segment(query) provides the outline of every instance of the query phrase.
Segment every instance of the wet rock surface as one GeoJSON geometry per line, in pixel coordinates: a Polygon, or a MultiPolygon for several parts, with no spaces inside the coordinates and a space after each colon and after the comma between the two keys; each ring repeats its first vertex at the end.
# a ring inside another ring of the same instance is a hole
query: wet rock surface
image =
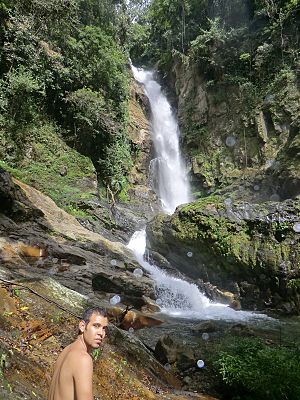
{"type": "MultiPolygon", "coordinates": [[[[54,202],[34,189],[10,178],[6,173],[0,189],[0,197],[8,200],[9,209],[7,215],[0,213],[0,260],[0,356],[1,360],[0,377],[0,397],[8,400],[35,399],[46,399],[52,368],[60,351],[76,337],[77,318],[85,307],[92,304],[110,307],[111,296],[119,294],[124,313],[125,305],[140,307],[153,307],[154,286],[152,281],[145,272],[139,280],[132,274],[137,265],[130,251],[121,243],[111,242],[99,234],[84,229],[75,218],[67,214],[56,206],[54,202]],[[17,203],[17,213],[14,208],[17,203]]],[[[151,350],[132,334],[121,330],[111,323],[108,339],[102,351],[101,356],[95,363],[94,386],[95,398],[108,399],[173,399],[182,400],[191,398],[208,400],[214,397],[182,390],[181,380],[170,371],[166,371],[160,363],[154,358],[151,350]]],[[[140,313],[132,312],[123,324],[124,329],[138,329],[163,324],[159,319],[140,313]]]]}
{"type": "Polygon", "coordinates": [[[292,345],[299,335],[299,327],[297,324],[289,326],[283,321],[274,320],[262,318],[255,318],[251,319],[249,316],[239,321],[213,320],[202,320],[197,321],[184,318],[184,311],[181,316],[173,319],[167,316],[160,316],[166,321],[161,327],[154,327],[149,330],[141,330],[134,333],[145,343],[154,350],[162,342],[166,342],[166,337],[168,337],[166,355],[171,347],[172,360],[178,357],[180,353],[193,355],[194,363],[185,365],[177,361],[170,363],[167,362],[164,366],[167,371],[175,371],[182,379],[184,390],[209,393],[218,398],[218,392],[221,398],[225,396],[215,362],[221,353],[227,350],[229,343],[238,343],[242,340],[260,339],[272,346],[280,343],[286,345],[292,345]]]}
{"type": "MultiPolygon", "coordinates": [[[[51,278],[39,279],[32,277],[18,279],[18,287],[2,281],[7,277],[7,269],[0,267],[1,284],[0,289],[0,320],[1,324],[0,333],[1,380],[0,391],[0,397],[8,400],[31,399],[44,400],[47,396],[49,382],[54,364],[61,350],[76,337],[76,328],[78,321],[71,313],[80,316],[83,308],[92,304],[88,298],[66,288],[51,278]]],[[[94,392],[95,398],[108,399],[173,399],[181,400],[190,398],[211,399],[213,397],[181,392],[181,382],[170,371],[166,371],[139,339],[111,324],[109,328],[108,337],[101,351],[101,356],[94,362],[94,392]]]]}
{"type": "MultiPolygon", "coordinates": [[[[12,273],[24,276],[29,271],[36,276],[53,276],[64,285],[83,294],[98,297],[109,296],[116,293],[125,298],[127,303],[144,305],[143,296],[146,295],[153,298],[154,294],[153,282],[146,274],[140,279],[136,279],[132,272],[138,265],[130,251],[121,243],[111,242],[100,235],[83,228],[76,219],[58,208],[52,200],[26,185],[10,181],[12,187],[22,192],[23,197],[27,199],[26,210],[22,209],[28,220],[19,222],[19,213],[17,219],[13,214],[11,218],[0,214],[1,250],[0,255],[3,266],[7,266],[12,273]]],[[[2,193],[6,193],[3,188],[2,193]]]]}
{"type": "Polygon", "coordinates": [[[235,202],[230,197],[212,196],[179,208],[173,216],[158,215],[147,226],[148,243],[150,250],[159,251],[173,267],[196,281],[201,289],[211,298],[226,300],[226,291],[230,292],[227,296],[227,304],[232,300],[240,300],[243,307],[250,309],[264,309],[268,308],[287,313],[299,313],[299,295],[297,287],[300,261],[299,256],[300,239],[298,229],[300,217],[300,205],[298,200],[287,200],[281,203],[275,202],[252,204],[245,202],[235,202]]]}

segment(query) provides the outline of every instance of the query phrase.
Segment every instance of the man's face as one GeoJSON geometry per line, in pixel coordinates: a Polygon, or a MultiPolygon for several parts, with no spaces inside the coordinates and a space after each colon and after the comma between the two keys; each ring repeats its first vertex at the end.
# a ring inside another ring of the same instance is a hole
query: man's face
{"type": "Polygon", "coordinates": [[[98,314],[93,313],[88,323],[86,324],[81,320],[81,327],[84,327],[83,333],[83,337],[88,349],[95,349],[99,348],[105,336],[108,323],[108,319],[98,314]]]}

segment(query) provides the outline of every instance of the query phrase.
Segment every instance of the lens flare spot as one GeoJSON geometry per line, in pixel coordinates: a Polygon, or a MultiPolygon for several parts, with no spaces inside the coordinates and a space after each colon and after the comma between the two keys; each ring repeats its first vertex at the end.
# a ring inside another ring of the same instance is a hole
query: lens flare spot
{"type": "Polygon", "coordinates": [[[226,198],[224,201],[225,206],[231,206],[232,205],[232,201],[231,198],[226,198]]]}
{"type": "Polygon", "coordinates": [[[136,268],[133,272],[134,276],[137,278],[141,278],[143,276],[143,272],[141,268],[136,268]]]}
{"type": "Polygon", "coordinates": [[[200,368],[204,368],[205,364],[203,360],[198,360],[197,363],[197,367],[200,368]]]}
{"type": "Polygon", "coordinates": [[[114,295],[111,299],[110,297],[110,301],[109,301],[111,305],[115,305],[121,302],[121,299],[119,295],[114,295]]]}
{"type": "Polygon", "coordinates": [[[226,146],[231,147],[235,146],[236,142],[236,139],[232,136],[228,136],[226,139],[225,144],[226,142],[226,146]]]}
{"type": "Polygon", "coordinates": [[[276,193],[272,194],[270,197],[270,201],[272,201],[276,202],[280,201],[280,196],[276,193]]]}
{"type": "Polygon", "coordinates": [[[299,233],[300,233],[300,222],[298,222],[294,224],[293,227],[294,232],[299,233]]]}

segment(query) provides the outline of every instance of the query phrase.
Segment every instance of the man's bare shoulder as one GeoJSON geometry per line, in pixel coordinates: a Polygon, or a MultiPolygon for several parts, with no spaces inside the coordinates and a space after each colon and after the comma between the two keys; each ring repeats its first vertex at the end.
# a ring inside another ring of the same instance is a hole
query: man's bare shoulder
{"type": "Polygon", "coordinates": [[[67,350],[68,356],[68,358],[70,358],[74,361],[78,359],[80,359],[81,364],[84,363],[84,365],[88,366],[93,364],[92,358],[90,354],[77,343],[79,342],[73,342],[73,343],[66,347],[65,350],[67,350]]]}

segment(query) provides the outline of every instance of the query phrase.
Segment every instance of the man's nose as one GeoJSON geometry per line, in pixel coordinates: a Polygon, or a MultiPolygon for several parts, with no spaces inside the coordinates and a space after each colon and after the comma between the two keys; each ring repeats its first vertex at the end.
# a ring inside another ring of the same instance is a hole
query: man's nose
{"type": "Polygon", "coordinates": [[[102,328],[100,328],[98,332],[101,337],[104,337],[105,335],[105,330],[102,328]]]}

